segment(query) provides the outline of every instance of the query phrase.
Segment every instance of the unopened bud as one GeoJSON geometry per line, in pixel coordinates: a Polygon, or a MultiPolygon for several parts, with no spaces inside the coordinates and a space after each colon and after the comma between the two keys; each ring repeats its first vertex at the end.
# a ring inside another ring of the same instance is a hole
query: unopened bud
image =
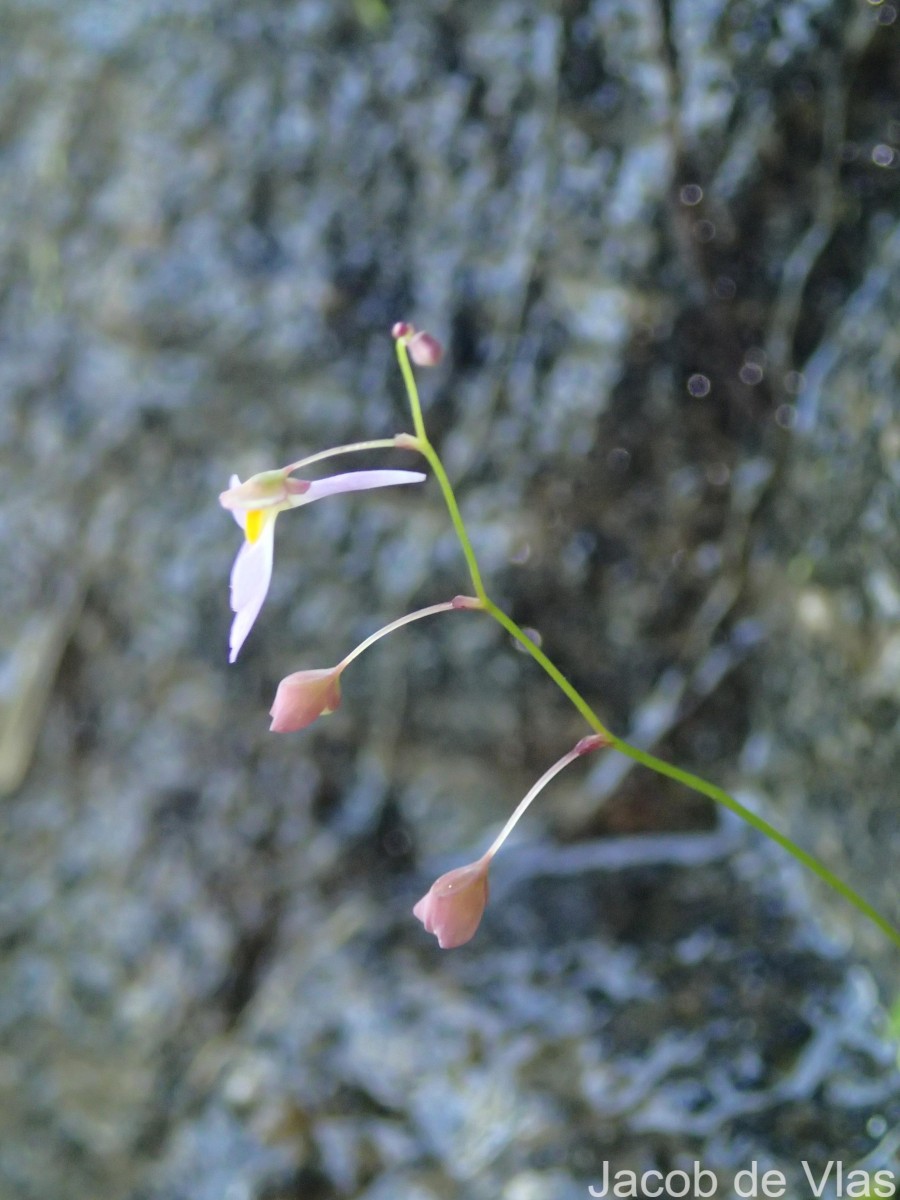
{"type": "Polygon", "coordinates": [[[302,670],[288,676],[279,683],[270,713],[272,719],[270,730],[276,732],[291,732],[300,730],[312,724],[319,716],[329,714],[337,709],[341,703],[340,682],[340,672],[338,668],[302,670]]]}
{"type": "Polygon", "coordinates": [[[411,360],[417,365],[423,367],[432,367],[438,365],[443,357],[443,347],[439,341],[427,332],[422,331],[414,334],[408,344],[408,350],[411,360]]]}
{"type": "Polygon", "coordinates": [[[391,333],[392,337],[396,340],[412,337],[415,333],[415,328],[410,322],[397,322],[392,326],[391,333]]]}
{"type": "Polygon", "coordinates": [[[455,948],[469,941],[475,935],[488,899],[488,877],[490,857],[486,855],[477,861],[450,871],[438,878],[429,891],[414,907],[413,913],[423,924],[426,932],[436,935],[441,949],[455,948]]]}

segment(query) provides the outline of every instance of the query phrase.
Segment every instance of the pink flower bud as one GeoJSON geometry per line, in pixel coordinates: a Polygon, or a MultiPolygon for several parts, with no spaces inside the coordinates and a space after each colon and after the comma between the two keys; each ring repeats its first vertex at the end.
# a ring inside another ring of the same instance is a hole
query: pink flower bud
{"type": "Polygon", "coordinates": [[[299,671],[288,676],[279,683],[270,713],[272,719],[270,730],[276,732],[293,732],[307,727],[320,716],[329,714],[338,708],[341,700],[340,685],[340,670],[336,668],[299,671]]]}
{"type": "Polygon", "coordinates": [[[391,332],[392,336],[396,341],[402,338],[411,337],[415,332],[415,327],[408,322],[397,321],[392,327],[391,332]]]}
{"type": "Polygon", "coordinates": [[[438,878],[429,891],[414,907],[413,913],[423,924],[426,932],[436,935],[441,949],[455,948],[469,941],[475,935],[488,899],[488,875],[491,856],[486,855],[476,862],[454,869],[438,878]]]}
{"type": "Polygon", "coordinates": [[[409,341],[408,346],[409,357],[417,365],[423,367],[432,367],[438,365],[443,357],[443,347],[439,341],[427,332],[415,332],[409,341]]]}

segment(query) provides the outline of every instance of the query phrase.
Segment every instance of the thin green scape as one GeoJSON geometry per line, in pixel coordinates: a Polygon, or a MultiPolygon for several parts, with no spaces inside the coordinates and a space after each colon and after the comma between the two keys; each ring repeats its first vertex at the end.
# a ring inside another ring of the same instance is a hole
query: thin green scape
{"type": "Polygon", "coordinates": [[[900,932],[867,901],[816,858],[721,788],[690,772],[677,767],[630,744],[610,731],[602,722],[588,703],[555,664],[487,594],[473,547],[452,486],[439,456],[428,438],[417,386],[407,351],[408,336],[396,338],[396,353],[408,396],[415,432],[413,442],[432,468],[437,479],[453,526],[460,544],[476,594],[486,612],[512,636],[557,685],[594,731],[608,739],[610,746],[634,761],[707,797],[727,809],[782,848],[822,881],[833,889],[884,933],[899,948],[900,932]]]}

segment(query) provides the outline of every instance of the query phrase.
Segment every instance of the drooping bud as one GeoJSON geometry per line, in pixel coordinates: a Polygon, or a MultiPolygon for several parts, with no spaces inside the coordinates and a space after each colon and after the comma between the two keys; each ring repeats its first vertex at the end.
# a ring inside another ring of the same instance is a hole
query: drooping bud
{"type": "Polygon", "coordinates": [[[413,913],[423,924],[426,931],[436,936],[441,949],[455,948],[468,942],[475,935],[488,899],[488,877],[490,857],[486,855],[475,862],[452,870],[439,877],[428,892],[413,908],[413,913]]]}
{"type": "Polygon", "coordinates": [[[410,358],[415,364],[421,367],[432,367],[438,365],[442,359],[444,351],[441,343],[429,333],[422,331],[413,334],[408,343],[408,350],[410,358]]]}
{"type": "Polygon", "coordinates": [[[320,716],[332,713],[339,707],[341,700],[339,668],[302,670],[287,676],[279,683],[270,713],[272,719],[270,730],[276,732],[292,732],[306,728],[320,716]]]}

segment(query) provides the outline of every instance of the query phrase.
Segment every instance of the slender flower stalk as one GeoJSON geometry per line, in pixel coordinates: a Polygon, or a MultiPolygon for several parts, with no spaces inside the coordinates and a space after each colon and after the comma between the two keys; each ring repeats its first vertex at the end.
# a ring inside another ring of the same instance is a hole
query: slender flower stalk
{"type": "Polygon", "coordinates": [[[492,859],[535,798],[554,777],[573,761],[585,754],[609,745],[604,735],[594,734],[581,739],[574,748],[562,757],[542,775],[515,809],[501,832],[484,855],[474,862],[454,869],[440,876],[413,908],[414,915],[421,920],[426,931],[436,936],[441,949],[455,948],[468,942],[476,932],[488,900],[489,892],[488,874],[492,859]]]}
{"type": "Polygon", "coordinates": [[[483,607],[477,598],[459,595],[449,602],[441,602],[413,612],[397,619],[368,636],[339,663],[337,669],[341,671],[377,641],[404,626],[429,616],[444,612],[462,610],[478,610],[483,607]]]}
{"type": "MultiPolygon", "coordinates": [[[[605,739],[610,746],[634,761],[707,797],[737,815],[746,823],[780,846],[878,927],[889,940],[900,948],[900,932],[867,901],[816,858],[720,787],[632,745],[609,731],[585,699],[546,654],[499,605],[490,598],[484,586],[477,559],[451,484],[438,454],[428,439],[417,387],[410,362],[409,345],[416,332],[410,324],[398,323],[393,330],[399,367],[405,384],[415,432],[415,438],[402,435],[398,441],[410,449],[417,448],[427,460],[437,479],[477,596],[486,612],[512,636],[557,685],[596,733],[605,739]]],[[[522,811],[528,806],[523,799],[522,811]]]]}
{"type": "Polygon", "coordinates": [[[339,707],[341,700],[340,678],[346,667],[382,637],[420,619],[444,612],[463,610],[477,610],[482,607],[477,598],[459,595],[449,602],[442,602],[410,613],[390,623],[371,634],[334,667],[307,669],[290,674],[279,683],[270,713],[271,719],[270,732],[294,732],[309,727],[319,716],[332,714],[339,707]]]}
{"type": "Polygon", "coordinates": [[[513,812],[499,834],[486,853],[486,858],[491,859],[498,852],[530,805],[549,782],[567,766],[578,758],[591,751],[609,746],[609,741],[603,734],[594,734],[581,739],[574,748],[562,757],[545,772],[532,787],[513,812]]]}
{"type": "Polygon", "coordinates": [[[393,448],[418,450],[418,447],[414,439],[407,434],[399,434],[392,438],[377,439],[347,444],[317,452],[289,465],[284,470],[290,473],[336,456],[340,455],[377,449],[393,448]]]}

